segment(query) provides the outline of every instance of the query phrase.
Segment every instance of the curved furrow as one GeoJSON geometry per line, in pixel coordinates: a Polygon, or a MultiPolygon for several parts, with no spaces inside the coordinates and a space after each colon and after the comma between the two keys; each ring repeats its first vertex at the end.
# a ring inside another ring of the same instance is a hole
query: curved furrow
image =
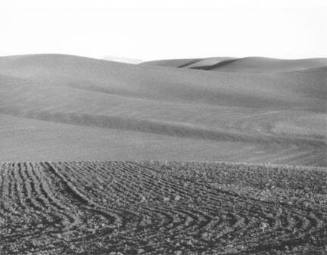
{"type": "Polygon", "coordinates": [[[13,176],[14,184],[14,192],[17,198],[13,201],[17,201],[17,203],[18,207],[22,214],[26,214],[29,216],[33,217],[34,212],[35,213],[43,220],[45,219],[43,214],[42,216],[42,207],[37,201],[33,199],[33,189],[30,187],[34,184],[32,179],[23,174],[24,170],[23,169],[23,164],[19,163],[15,164],[14,163],[11,173],[12,178],[13,176]]]}
{"type": "Polygon", "coordinates": [[[18,226],[17,221],[19,221],[20,213],[17,209],[17,205],[15,201],[10,196],[10,191],[13,184],[11,181],[13,177],[10,177],[10,171],[12,171],[11,164],[6,162],[1,167],[1,185],[0,210],[1,214],[0,219],[0,252],[1,250],[1,246],[7,244],[6,240],[13,240],[9,237],[13,233],[18,226]]]}
{"type": "Polygon", "coordinates": [[[25,192],[21,193],[24,195],[24,200],[28,207],[32,209],[32,214],[36,213],[38,216],[41,224],[48,225],[48,226],[52,225],[54,215],[50,214],[45,200],[41,198],[41,193],[38,187],[40,185],[39,180],[36,179],[31,168],[28,163],[20,163],[18,167],[18,171],[22,177],[22,185],[24,188],[25,192]]]}
{"type": "Polygon", "coordinates": [[[97,194],[98,189],[105,188],[112,185],[110,184],[114,181],[114,177],[110,178],[108,183],[105,181],[98,176],[98,172],[97,169],[92,171],[89,171],[90,169],[87,162],[83,162],[81,165],[69,164],[62,163],[66,170],[67,171],[68,170],[71,174],[73,178],[74,182],[78,182],[81,190],[81,192],[86,191],[84,195],[94,202],[96,202],[94,200],[97,196],[102,194],[97,194]]]}
{"type": "Polygon", "coordinates": [[[27,164],[27,172],[31,174],[29,175],[32,177],[34,184],[35,182],[34,188],[36,192],[38,195],[36,199],[40,202],[47,211],[51,210],[54,211],[61,211],[65,208],[58,204],[54,203],[52,199],[49,195],[49,191],[47,190],[46,192],[45,187],[46,181],[42,178],[41,173],[42,170],[39,169],[37,165],[33,165],[30,163],[31,164],[27,164]]]}
{"type": "Polygon", "coordinates": [[[60,214],[63,218],[62,226],[65,233],[71,230],[75,230],[81,222],[75,208],[72,205],[67,199],[66,197],[62,196],[59,189],[56,190],[56,185],[52,182],[51,177],[47,175],[44,169],[39,165],[34,165],[38,170],[38,174],[40,179],[42,180],[40,188],[44,196],[54,208],[58,209],[60,214]]]}
{"type": "Polygon", "coordinates": [[[11,164],[9,168],[9,172],[8,174],[13,182],[11,186],[12,191],[11,195],[16,197],[11,197],[12,201],[16,201],[16,206],[12,206],[19,212],[20,216],[18,222],[20,223],[16,225],[11,225],[10,234],[9,234],[2,238],[2,241],[9,243],[14,243],[16,240],[16,238],[30,238],[39,233],[42,226],[40,223],[43,223],[46,219],[44,215],[39,211],[40,207],[31,201],[31,196],[27,194],[31,194],[31,190],[28,185],[27,181],[22,174],[21,164],[11,164]]]}
{"type": "MultiPolygon", "coordinates": [[[[83,166],[76,170],[74,165],[70,166],[66,166],[66,169],[73,173],[74,178],[73,179],[76,183],[73,185],[81,187],[80,191],[86,197],[88,201],[91,201],[92,205],[99,208],[102,208],[104,212],[110,213],[111,217],[115,217],[117,222],[120,222],[120,229],[125,228],[128,223],[132,218],[137,217],[134,212],[124,209],[124,215],[120,215],[115,208],[110,205],[101,203],[103,201],[98,201],[100,197],[104,197],[106,200],[113,201],[109,196],[109,199],[106,195],[116,194],[120,194],[124,195],[125,191],[121,189],[120,183],[117,183],[116,188],[114,184],[116,180],[114,178],[109,186],[114,186],[112,193],[104,192],[98,192],[99,185],[96,185],[95,182],[96,178],[89,178],[89,175],[81,174],[85,169],[83,166]],[[104,194],[105,196],[101,195],[104,194]]],[[[118,195],[118,200],[122,197],[118,195]]],[[[132,201],[122,201],[127,203],[132,201]]],[[[103,185],[102,188],[106,188],[103,185]]]]}
{"type": "MultiPolygon", "coordinates": [[[[284,207],[284,211],[279,211],[276,215],[276,224],[272,226],[273,228],[267,229],[263,228],[255,234],[258,238],[258,247],[262,246],[266,243],[270,243],[270,247],[278,247],[282,244],[292,245],[292,244],[296,245],[300,242],[304,243],[308,242],[308,238],[312,229],[318,230],[317,229],[318,226],[313,224],[312,217],[314,214],[309,217],[309,215],[304,215],[296,209],[295,212],[292,208],[284,207]],[[274,240],[276,244],[272,245],[270,240],[274,240]]],[[[262,225],[259,226],[262,227],[262,225]]]]}
{"type": "Polygon", "coordinates": [[[309,236],[310,236],[312,232],[319,231],[319,229],[323,229],[326,225],[326,217],[324,221],[323,216],[319,216],[311,210],[305,210],[301,209],[296,206],[286,206],[285,204],[283,214],[278,215],[279,218],[282,218],[287,221],[281,231],[284,231],[284,233],[280,233],[279,238],[281,240],[286,239],[293,240],[298,240],[302,239],[305,240],[309,236]]]}
{"type": "Polygon", "coordinates": [[[12,235],[16,228],[21,224],[18,223],[22,212],[18,210],[18,206],[16,201],[12,198],[13,191],[12,189],[14,185],[12,181],[13,179],[11,175],[13,169],[13,164],[8,162],[7,162],[2,165],[3,166],[1,170],[2,174],[1,193],[1,208],[4,213],[4,224],[0,231],[0,244],[5,244],[7,239],[12,240],[8,236],[12,235]]]}
{"type": "Polygon", "coordinates": [[[308,212],[306,211],[300,211],[297,209],[294,211],[292,211],[293,218],[296,219],[297,224],[296,224],[292,230],[293,231],[292,235],[295,240],[295,238],[299,239],[303,238],[304,239],[311,235],[312,232],[315,232],[325,228],[326,226],[326,222],[324,222],[323,218],[318,216],[317,214],[313,213],[313,211],[308,212]]]}
{"type": "MultiPolygon", "coordinates": [[[[184,212],[180,212],[177,210],[163,208],[162,205],[157,209],[160,209],[156,212],[163,218],[162,222],[156,227],[159,228],[166,229],[166,231],[170,231],[176,229],[181,229],[181,226],[185,228],[185,222],[190,222],[190,213],[186,216],[184,212]],[[163,214],[163,212],[168,212],[168,214],[163,214]]],[[[156,186],[156,193],[159,193],[163,198],[160,188],[158,188],[158,185],[154,185],[153,180],[146,185],[145,185],[144,181],[144,177],[137,173],[130,173],[129,169],[123,167],[118,168],[125,173],[119,177],[121,178],[117,180],[125,186],[128,192],[121,193],[128,196],[131,193],[141,186],[145,191],[148,195],[150,189],[154,186],[156,186]],[[140,179],[142,181],[140,184],[140,179]]],[[[155,212],[153,210],[154,206],[152,203],[151,210],[147,209],[149,214],[153,217],[155,212]]],[[[154,200],[146,201],[148,200],[142,202],[141,205],[144,204],[145,206],[152,201],[157,201],[153,199],[154,200]]],[[[195,222],[196,217],[192,214],[193,219],[192,222],[195,222]]]]}
{"type": "MultiPolygon", "coordinates": [[[[145,202],[145,201],[141,199],[146,199],[141,195],[144,194],[149,194],[149,187],[144,186],[144,182],[140,183],[140,178],[136,175],[132,174],[132,175],[128,172],[124,171],[121,167],[117,168],[116,170],[115,168],[114,180],[108,185],[106,182],[106,187],[104,187],[105,189],[110,188],[114,193],[118,195],[119,199],[128,203],[140,203],[145,202]]],[[[103,194],[96,194],[100,196],[103,194]]],[[[157,192],[159,192],[159,189],[157,189],[157,192]]],[[[96,179],[95,182],[97,181],[96,179]]]]}
{"type": "MultiPolygon", "coordinates": [[[[129,233],[127,234],[132,234],[132,236],[137,236],[143,241],[150,243],[159,238],[163,235],[165,236],[165,240],[169,240],[170,243],[175,242],[173,243],[179,242],[181,235],[186,235],[190,243],[192,239],[193,240],[197,240],[195,236],[199,233],[198,224],[202,225],[201,220],[198,216],[193,216],[196,214],[186,213],[174,208],[168,208],[159,204],[156,206],[151,206],[151,210],[147,211],[152,224],[145,225],[141,224],[141,222],[135,224],[137,231],[129,233]],[[161,222],[157,222],[157,224],[153,224],[153,223],[159,219],[157,217],[161,218],[161,222]]],[[[204,216],[202,220],[204,220],[204,216]]],[[[206,225],[206,223],[202,224],[206,225]]]]}
{"type": "MultiPolygon", "coordinates": [[[[243,219],[245,218],[238,216],[240,215],[235,215],[236,221],[235,219],[235,224],[228,224],[229,230],[229,232],[233,232],[233,231],[237,232],[236,230],[241,228],[243,225],[245,221],[246,223],[246,219],[243,219]]],[[[209,218],[210,219],[206,221],[205,225],[209,225],[207,227],[208,229],[208,227],[211,223],[210,217],[207,216],[207,215],[205,216],[209,218]]],[[[198,231],[202,228],[201,224],[199,224],[198,227],[197,231],[198,231]]],[[[230,217],[234,217],[232,216],[230,215],[230,217]]],[[[170,185],[172,184],[171,182],[170,185]]],[[[216,200],[215,202],[217,202],[216,200]]],[[[204,231],[205,233],[205,230],[204,231]]]]}
{"type": "Polygon", "coordinates": [[[310,233],[310,229],[314,228],[316,227],[312,224],[312,220],[306,215],[301,214],[298,210],[292,210],[291,208],[283,207],[285,209],[282,211],[278,210],[275,215],[273,206],[270,209],[272,213],[268,216],[271,218],[270,222],[264,223],[268,218],[263,208],[267,207],[267,203],[261,203],[262,210],[259,212],[263,214],[261,217],[257,217],[255,218],[257,222],[260,222],[260,228],[257,228],[257,235],[261,243],[262,242],[273,239],[276,241],[279,240],[294,240],[299,238],[304,237],[310,233]],[[274,223],[272,219],[276,219],[274,223]]]}
{"type": "MultiPolygon", "coordinates": [[[[304,220],[301,219],[301,217],[296,217],[294,214],[292,217],[292,214],[287,214],[289,215],[285,218],[284,219],[284,225],[282,233],[283,232],[287,231],[289,232],[287,236],[292,237],[292,232],[295,229],[296,225],[307,226],[308,222],[304,220]]],[[[259,222],[262,222],[266,220],[271,224],[273,221],[272,217],[261,213],[261,217],[257,218],[258,223],[259,222]]],[[[280,226],[282,225],[280,224],[283,219],[279,220],[277,220],[275,225],[280,226]]],[[[308,231],[308,229],[304,229],[303,232],[308,231]]],[[[293,238],[295,238],[294,235],[293,238]]],[[[252,217],[254,216],[253,214],[252,217]]]]}
{"type": "Polygon", "coordinates": [[[49,168],[48,164],[41,162],[40,165],[41,169],[40,170],[40,174],[42,177],[44,190],[48,195],[50,200],[60,208],[63,208],[66,216],[69,222],[69,224],[63,227],[64,232],[74,231],[75,230],[79,231],[79,227],[81,227],[84,223],[82,217],[84,214],[79,207],[79,203],[76,202],[70,193],[65,190],[65,186],[59,178],[49,168]]]}
{"type": "Polygon", "coordinates": [[[209,229],[202,234],[202,237],[207,239],[211,245],[216,242],[225,244],[231,240],[237,240],[243,237],[243,238],[247,236],[250,232],[252,232],[256,230],[257,221],[251,218],[249,219],[247,215],[242,215],[241,213],[237,213],[230,211],[232,212],[224,212],[221,216],[221,222],[213,228],[209,229]]]}
{"type": "Polygon", "coordinates": [[[108,212],[115,216],[120,220],[121,224],[119,228],[121,233],[127,229],[133,228],[133,224],[139,221],[139,215],[135,211],[125,208],[125,205],[128,204],[134,203],[136,198],[135,191],[129,193],[125,186],[121,183],[116,180],[117,175],[114,176],[114,178],[110,178],[110,185],[105,184],[101,186],[100,194],[98,189],[99,187],[99,182],[98,178],[90,178],[90,176],[79,173],[84,172],[85,166],[75,169],[74,165],[70,167],[70,171],[74,172],[75,176],[74,180],[80,182],[79,186],[83,186],[82,192],[86,194],[86,196],[96,204],[104,208],[108,212]],[[106,201],[105,202],[111,201],[115,204],[119,203],[118,204],[119,208],[113,205],[109,204],[104,204],[100,202],[106,201]],[[112,200],[111,194],[116,194],[116,201],[112,200]],[[110,187],[110,193],[106,188],[110,187]],[[84,169],[81,172],[80,169],[84,169]],[[84,189],[86,189],[86,193],[84,189]]]}
{"type": "Polygon", "coordinates": [[[18,187],[22,187],[19,193],[21,197],[20,199],[24,210],[24,214],[28,221],[25,220],[24,227],[26,227],[25,224],[30,225],[35,225],[34,232],[27,235],[27,233],[24,233],[25,237],[31,238],[39,234],[46,228],[52,226],[53,217],[45,210],[45,206],[44,202],[39,198],[40,194],[35,187],[38,183],[36,179],[32,177],[30,170],[28,168],[26,163],[18,163],[15,168],[16,179],[18,183],[18,187]]]}
{"type": "Polygon", "coordinates": [[[280,216],[279,212],[281,212],[281,208],[280,207],[277,211],[274,204],[274,206],[273,206],[268,203],[264,202],[257,201],[253,201],[249,200],[249,205],[251,205],[251,209],[247,211],[249,215],[253,220],[254,218],[259,225],[261,227],[257,229],[259,230],[258,231],[263,233],[261,235],[272,230],[277,231],[281,229],[282,229],[282,222],[280,218],[278,217],[280,216]],[[257,204],[252,204],[255,203],[257,204]]]}
{"type": "MultiPolygon", "coordinates": [[[[139,177],[140,173],[130,174],[130,169],[126,168],[120,168],[126,171],[126,178],[119,180],[127,186],[125,187],[129,187],[129,192],[133,192],[138,186],[142,185],[143,188],[146,188],[146,193],[149,194],[149,190],[151,190],[151,195],[148,195],[148,197],[154,196],[149,202],[157,200],[154,198],[162,198],[158,201],[165,201],[165,197],[168,200],[163,204],[167,204],[172,202],[179,204],[174,198],[175,197],[171,190],[170,190],[163,184],[158,183],[154,184],[153,179],[152,182],[150,177],[146,183],[145,179],[142,173],[141,177],[139,177]],[[142,179],[142,183],[138,183],[140,179],[142,179]],[[154,191],[157,194],[152,195],[154,191]],[[172,198],[167,197],[167,195],[171,196],[172,198]],[[129,182],[125,181],[129,179],[129,182]]],[[[197,223],[199,224],[207,216],[205,215],[199,216],[199,211],[196,215],[189,213],[185,213],[185,211],[180,211],[176,209],[176,207],[171,206],[167,208],[162,206],[160,203],[161,212],[165,211],[166,212],[171,215],[173,215],[169,217],[174,219],[168,224],[166,222],[162,224],[167,224],[163,227],[169,232],[177,232],[182,229],[186,230],[189,224],[185,224],[185,222],[193,222],[193,225],[197,223]]],[[[179,194],[178,200],[183,198],[179,194]]],[[[208,220],[205,221],[208,222],[208,220]]],[[[172,235],[172,233],[169,234],[172,235]]]]}
{"type": "MultiPolygon", "coordinates": [[[[208,213],[207,211],[204,215],[206,216],[208,220],[206,222],[202,227],[200,223],[197,227],[197,230],[195,231],[199,232],[202,228],[207,230],[203,230],[204,234],[207,234],[204,232],[209,232],[210,230],[210,226],[212,223],[212,217],[211,219],[208,215],[208,213]]],[[[234,228],[240,228],[246,220],[243,218],[238,216],[234,216],[236,217],[235,224],[234,228]]],[[[197,213],[202,212],[198,208],[197,213]]],[[[228,225],[233,225],[234,224],[230,224],[228,225]]],[[[233,229],[230,230],[233,231],[233,229]]],[[[231,226],[227,226],[229,227],[231,226]]]]}
{"type": "Polygon", "coordinates": [[[159,227],[163,226],[166,221],[165,216],[156,210],[154,209],[149,210],[146,208],[139,206],[136,208],[132,208],[136,211],[143,217],[137,222],[135,222],[134,227],[134,232],[137,236],[150,239],[158,235],[158,231],[159,227]]]}
{"type": "MultiPolygon", "coordinates": [[[[88,191],[95,192],[99,190],[102,192],[98,192],[96,197],[93,196],[92,199],[97,202],[101,203],[101,205],[106,207],[106,205],[111,204],[119,200],[119,198],[116,193],[112,188],[112,184],[114,181],[114,176],[112,175],[107,176],[102,173],[99,177],[98,173],[99,167],[96,167],[96,171],[92,170],[92,166],[88,166],[89,162],[83,162],[77,165],[73,164],[70,165],[70,169],[77,177],[77,181],[81,182],[85,179],[88,181],[83,183],[87,186],[82,187],[88,191]],[[100,199],[102,201],[96,201],[100,199]]],[[[85,195],[92,195],[90,192],[85,195]]]]}
{"type": "Polygon", "coordinates": [[[0,199],[0,211],[2,216],[6,221],[10,221],[12,219],[13,213],[12,208],[14,208],[10,205],[12,202],[9,196],[9,183],[8,176],[9,176],[8,172],[9,167],[9,163],[6,162],[1,165],[0,170],[0,176],[1,180],[0,187],[1,194],[0,199]]]}
{"type": "MultiPolygon", "coordinates": [[[[279,228],[285,229],[291,232],[292,231],[297,228],[301,229],[308,232],[312,226],[311,221],[308,217],[302,215],[300,211],[299,212],[297,208],[297,212],[288,208],[283,213],[283,218],[277,217],[278,216],[271,213],[274,213],[274,207],[270,205],[266,202],[260,202],[256,200],[255,202],[261,205],[254,207],[250,210],[248,210],[248,213],[251,213],[250,216],[256,218],[260,222],[266,222],[270,227],[279,228]],[[270,213],[266,213],[266,210],[270,211],[270,213]],[[300,228],[297,226],[302,226],[300,228]],[[284,226],[281,224],[284,223],[284,226]],[[287,215],[287,217],[284,216],[287,215]]],[[[249,197],[247,200],[250,202],[249,197]]],[[[242,200],[241,196],[239,200],[242,200]]]]}
{"type": "MultiPolygon", "coordinates": [[[[234,197],[239,197],[234,193],[230,193],[210,187],[209,185],[205,185],[202,183],[194,182],[196,181],[187,180],[190,184],[189,186],[181,185],[179,184],[183,183],[183,178],[180,183],[175,184],[176,180],[180,180],[182,178],[173,175],[167,180],[160,175],[156,177],[157,181],[156,186],[161,183],[163,186],[167,186],[166,190],[171,194],[175,191],[178,194],[182,194],[186,196],[191,197],[193,201],[195,197],[196,199],[196,194],[194,194],[195,189],[198,195],[201,196],[201,200],[206,199],[205,203],[208,205],[207,203],[211,201],[215,208],[217,203],[229,201],[233,201],[234,197]],[[211,196],[204,196],[205,193],[211,196]],[[192,196],[187,195],[192,193],[192,196]]],[[[159,171],[151,167],[146,166],[138,165],[138,163],[132,163],[132,164],[144,168],[141,170],[148,170],[153,173],[153,172],[157,173],[159,171]]],[[[146,177],[151,180],[151,175],[147,177],[143,171],[141,171],[142,177],[146,177]]]]}
{"type": "MultiPolygon", "coordinates": [[[[294,229],[288,228],[282,228],[275,232],[274,232],[270,229],[261,229],[261,231],[258,231],[257,235],[257,239],[259,243],[262,243],[269,242],[269,240],[273,238],[275,242],[280,242],[284,240],[291,240],[296,238],[294,234],[294,229]],[[278,234],[278,235],[275,234],[279,233],[278,234]]],[[[295,221],[292,217],[291,220],[292,221],[294,225],[295,223],[295,221]]],[[[287,226],[289,227],[292,223],[287,226]]],[[[288,217],[286,218],[291,218],[289,217],[288,217]]]]}
{"type": "Polygon", "coordinates": [[[79,223],[77,214],[69,215],[71,212],[71,208],[68,207],[60,202],[60,200],[56,199],[50,189],[48,183],[43,173],[43,171],[38,164],[33,164],[29,163],[28,166],[28,171],[30,172],[32,177],[36,184],[35,186],[38,196],[38,200],[42,201],[45,210],[50,214],[53,219],[51,226],[51,230],[49,229],[44,229],[44,231],[50,231],[51,233],[58,232],[66,232],[75,227],[79,223]]]}
{"type": "MultiPolygon", "coordinates": [[[[94,240],[101,239],[102,235],[109,235],[116,229],[122,225],[121,219],[116,215],[118,215],[98,207],[90,200],[89,200],[77,190],[70,180],[66,180],[58,171],[61,171],[60,164],[48,163],[42,163],[47,172],[47,176],[51,177],[51,182],[59,189],[57,193],[60,193],[59,197],[62,197],[70,203],[71,210],[77,217],[77,221],[73,227],[70,226],[64,234],[68,232],[73,232],[68,237],[70,241],[69,242],[78,244],[78,242],[84,242],[85,239],[94,240]],[[57,171],[56,167],[60,167],[57,171]]],[[[64,242],[64,239],[60,240],[64,242]]]]}
{"type": "Polygon", "coordinates": [[[14,211],[16,215],[18,215],[23,211],[21,207],[22,207],[21,203],[19,199],[19,195],[17,193],[17,183],[14,177],[15,165],[14,163],[11,163],[8,168],[7,174],[9,187],[8,186],[9,191],[8,198],[15,203],[11,205],[12,207],[12,212],[14,211]]]}
{"type": "MultiPolygon", "coordinates": [[[[206,232],[212,231],[214,227],[222,220],[216,217],[212,217],[198,209],[185,206],[186,205],[170,206],[166,207],[162,204],[158,204],[157,206],[152,205],[150,210],[146,209],[152,220],[154,217],[154,213],[157,213],[157,215],[161,215],[165,212],[164,216],[163,221],[156,225],[154,230],[156,231],[153,236],[157,235],[159,229],[163,233],[168,237],[173,239],[178,237],[182,233],[192,239],[201,239],[201,235],[206,232]],[[152,210],[156,207],[156,211],[152,210]]],[[[203,240],[205,242],[207,241],[203,240]]]]}
{"type": "MultiPolygon", "coordinates": [[[[169,226],[175,223],[176,223],[176,219],[173,217],[175,216],[170,213],[170,211],[165,208],[157,206],[153,205],[150,210],[147,210],[148,215],[151,217],[151,221],[158,223],[154,226],[151,226],[150,229],[154,230],[155,231],[151,233],[157,232],[162,233],[163,231],[167,231],[168,227],[169,226]],[[155,229],[152,228],[155,227],[155,229]]],[[[133,226],[133,228],[138,229],[140,224],[143,220],[143,216],[139,216],[141,221],[137,222],[132,222],[131,226],[133,226]]],[[[149,231],[149,229],[150,228],[145,228],[146,224],[143,229],[144,230],[149,231]]]]}
{"type": "Polygon", "coordinates": [[[105,164],[101,165],[101,168],[98,169],[101,174],[102,172],[102,176],[105,176],[106,181],[109,175],[109,181],[105,182],[105,186],[104,188],[110,192],[106,193],[111,195],[109,196],[114,196],[114,200],[118,201],[122,201],[125,200],[125,194],[122,192],[115,193],[114,191],[120,190],[117,187],[117,183],[121,183],[124,187],[125,189],[129,187],[125,184],[134,185],[135,190],[130,190],[129,188],[130,193],[135,199],[134,201],[130,201],[134,203],[141,202],[140,192],[141,192],[143,187],[141,187],[133,183],[133,179],[132,181],[128,176],[122,176],[122,172],[120,167],[114,162],[113,161],[113,165],[109,165],[105,164]],[[131,181],[129,184],[127,180],[131,181]]]}
{"type": "MultiPolygon", "coordinates": [[[[146,190],[144,195],[146,200],[151,201],[160,201],[165,202],[163,201],[178,203],[182,202],[185,203],[189,202],[193,204],[195,197],[190,195],[193,191],[181,188],[176,188],[177,185],[171,182],[169,182],[164,179],[160,177],[155,177],[152,175],[146,173],[146,171],[137,171],[138,178],[136,179],[130,177],[136,174],[135,173],[134,168],[132,171],[130,167],[127,168],[123,167],[122,170],[127,171],[125,175],[129,176],[129,181],[127,184],[130,186],[136,184],[146,190]],[[143,181],[137,181],[141,179],[143,181]],[[129,173],[131,172],[134,173],[134,174],[129,173]]],[[[131,191],[135,189],[134,187],[131,187],[131,191]]],[[[126,182],[126,178],[121,182],[126,182]]]]}
{"type": "MultiPolygon", "coordinates": [[[[85,197],[85,192],[83,193],[75,186],[71,179],[63,169],[57,168],[57,164],[53,163],[44,163],[48,168],[48,170],[55,174],[62,184],[64,191],[70,196],[74,203],[81,207],[86,209],[89,211],[102,216],[106,218],[108,226],[113,228],[120,227],[122,223],[122,219],[117,216],[114,212],[110,212],[103,208],[102,208],[91,200],[86,196],[85,197]]],[[[64,169],[70,171],[69,168],[64,169]]],[[[78,181],[78,178],[73,180],[78,181]]]]}
{"type": "Polygon", "coordinates": [[[190,214],[192,211],[192,216],[194,224],[189,227],[191,228],[185,228],[185,222],[187,222],[188,218],[185,214],[181,213],[174,207],[168,208],[169,210],[165,211],[169,214],[175,219],[172,223],[165,226],[165,231],[168,235],[173,237],[180,233],[180,229],[183,229],[192,235],[199,235],[202,229],[206,228],[206,226],[210,223],[212,219],[207,214],[200,211],[194,212],[196,211],[189,210],[190,214]],[[196,226],[196,228],[192,228],[192,226],[196,226]],[[177,219],[181,219],[182,220],[177,220],[177,219]]]}
{"type": "Polygon", "coordinates": [[[24,169],[24,173],[27,178],[27,180],[23,183],[28,183],[27,187],[31,190],[27,199],[30,204],[32,208],[44,215],[45,215],[46,222],[52,223],[56,221],[56,216],[51,211],[49,202],[47,201],[42,193],[40,188],[42,180],[36,177],[33,167],[29,163],[25,163],[20,166],[20,169],[24,169]]]}
{"type": "Polygon", "coordinates": [[[224,225],[222,226],[217,225],[217,229],[212,228],[207,230],[207,233],[211,233],[211,242],[219,240],[220,242],[223,240],[227,241],[231,239],[231,240],[235,240],[240,239],[245,236],[255,227],[255,222],[257,221],[253,221],[249,220],[248,216],[244,214],[237,212],[239,213],[234,213],[224,214],[223,216],[224,222],[223,220],[224,225]],[[215,233],[217,233],[217,236],[215,236],[215,233]],[[224,233],[223,235],[220,233],[224,233]]]}
{"type": "MultiPolygon", "coordinates": [[[[177,230],[180,232],[185,232],[194,233],[197,231],[199,222],[201,220],[205,218],[202,215],[201,219],[198,215],[199,213],[197,210],[195,213],[195,209],[190,208],[186,206],[179,205],[179,206],[174,209],[180,214],[184,215],[184,223],[177,226],[177,230]]],[[[220,219],[215,219],[209,223],[214,225],[216,222],[217,220],[219,223],[220,219]]]]}

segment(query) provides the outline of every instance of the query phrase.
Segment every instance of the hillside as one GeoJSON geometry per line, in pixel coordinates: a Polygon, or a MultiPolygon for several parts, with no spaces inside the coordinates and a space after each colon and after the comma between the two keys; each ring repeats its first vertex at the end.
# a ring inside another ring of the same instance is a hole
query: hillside
{"type": "Polygon", "coordinates": [[[186,60],[168,63],[151,63],[136,65],[64,55],[25,55],[0,58],[0,138],[1,142],[0,153],[2,161],[15,160],[23,161],[56,160],[144,160],[148,159],[175,160],[215,160],[326,166],[327,162],[326,155],[327,150],[326,135],[327,59],[289,61],[258,58],[239,59],[221,58],[206,60],[186,60]],[[215,70],[211,72],[196,69],[215,70]],[[183,64],[184,68],[175,68],[183,64]]]}
{"type": "Polygon", "coordinates": [[[272,73],[283,72],[300,71],[309,70],[315,68],[327,67],[327,59],[322,58],[310,59],[289,60],[257,57],[234,58],[228,57],[217,57],[215,58],[193,59],[183,59],[163,60],[144,62],[143,61],[142,65],[149,65],[168,66],[173,67],[215,71],[228,72],[235,72],[258,73],[272,73]]]}

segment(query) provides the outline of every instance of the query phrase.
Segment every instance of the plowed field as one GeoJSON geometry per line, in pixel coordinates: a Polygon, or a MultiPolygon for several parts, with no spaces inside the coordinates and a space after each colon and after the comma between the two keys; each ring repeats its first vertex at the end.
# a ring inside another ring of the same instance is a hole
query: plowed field
{"type": "Polygon", "coordinates": [[[64,162],[18,163],[4,162],[0,166],[0,254],[246,254],[327,254],[327,172],[325,168],[284,167],[273,165],[259,165],[212,163],[138,162],[108,162],[64,162]]]}

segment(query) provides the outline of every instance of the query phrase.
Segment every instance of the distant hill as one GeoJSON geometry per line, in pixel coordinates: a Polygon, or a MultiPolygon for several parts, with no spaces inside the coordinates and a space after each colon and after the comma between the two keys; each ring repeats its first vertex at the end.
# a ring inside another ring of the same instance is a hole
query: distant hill
{"type": "Polygon", "coordinates": [[[163,160],[217,160],[326,166],[326,140],[327,78],[326,59],[291,60],[276,60],[261,58],[216,58],[197,60],[167,60],[134,65],[67,55],[44,54],[0,57],[0,160],[118,160],[158,159],[163,160]],[[203,70],[215,70],[209,72],[203,70]]]}
{"type": "Polygon", "coordinates": [[[309,69],[316,68],[327,67],[327,59],[322,58],[310,59],[290,60],[274,59],[270,58],[254,57],[238,58],[220,57],[215,58],[197,59],[192,59],[162,60],[146,62],[142,63],[144,65],[150,65],[169,66],[174,67],[195,69],[204,70],[211,70],[225,72],[240,72],[263,73],[288,72],[293,71],[301,71],[309,69]]]}
{"type": "Polygon", "coordinates": [[[105,56],[103,59],[105,60],[118,62],[125,63],[134,64],[138,64],[142,62],[142,60],[131,58],[118,57],[112,56],[105,56]]]}

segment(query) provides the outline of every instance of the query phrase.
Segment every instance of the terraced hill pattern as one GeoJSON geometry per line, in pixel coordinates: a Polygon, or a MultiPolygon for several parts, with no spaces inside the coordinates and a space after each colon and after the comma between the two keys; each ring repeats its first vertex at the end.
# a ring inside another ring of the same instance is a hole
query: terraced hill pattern
{"type": "Polygon", "coordinates": [[[134,65],[67,55],[26,55],[0,57],[0,254],[179,254],[327,254],[327,59],[282,60],[252,57],[239,59],[226,57],[198,59],[162,60],[134,65]]]}

